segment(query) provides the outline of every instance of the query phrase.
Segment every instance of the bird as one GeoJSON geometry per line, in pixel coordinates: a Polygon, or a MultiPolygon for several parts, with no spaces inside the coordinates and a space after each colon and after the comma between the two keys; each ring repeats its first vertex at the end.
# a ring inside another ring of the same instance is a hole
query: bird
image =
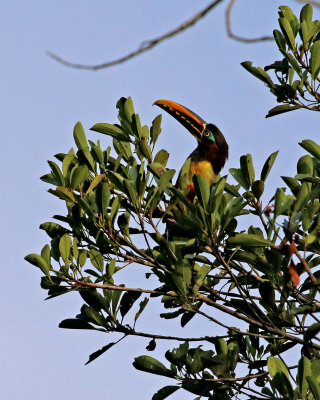
{"type": "MultiPolygon", "coordinates": [[[[158,100],[153,103],[168,113],[178,121],[197,139],[198,143],[197,148],[188,156],[191,160],[187,180],[187,187],[189,191],[186,196],[189,202],[193,202],[195,197],[195,191],[193,181],[193,175],[202,175],[204,179],[208,182],[210,187],[216,182],[217,176],[225,164],[229,154],[229,147],[224,136],[218,127],[214,124],[207,122],[194,112],[178,103],[168,100],[158,100]]],[[[181,170],[176,184],[176,188],[181,189],[181,170]]]]}

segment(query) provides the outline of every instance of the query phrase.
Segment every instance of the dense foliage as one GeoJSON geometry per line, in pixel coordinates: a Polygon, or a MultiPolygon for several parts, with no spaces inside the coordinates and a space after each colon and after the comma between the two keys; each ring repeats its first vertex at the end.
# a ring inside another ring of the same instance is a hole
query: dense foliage
{"type": "MultiPolygon", "coordinates": [[[[153,400],[162,400],[178,390],[184,389],[194,394],[196,398],[221,399],[241,398],[264,399],[320,399],[319,319],[316,314],[319,310],[320,265],[320,146],[307,138],[300,143],[307,153],[297,161],[297,175],[282,178],[286,187],[276,188],[272,197],[266,201],[263,196],[267,178],[277,156],[277,151],[268,157],[260,173],[256,174],[250,153],[241,157],[239,167],[229,169],[234,181],[222,175],[211,189],[201,175],[194,178],[196,197],[192,204],[186,199],[183,183],[181,190],[174,187],[175,171],[166,167],[169,155],[165,149],[154,152],[161,129],[161,116],[156,117],[150,128],[142,124],[130,98],[121,98],[117,103],[119,124],[98,123],[90,129],[113,138],[112,147],[106,148],[99,142],[88,141],[80,122],[74,127],[74,138],[77,149],[55,155],[58,162],[48,161],[51,171],[40,179],[54,186],[48,192],[65,202],[66,214],[53,216],[57,222],[45,222],[40,227],[50,236],[50,242],[44,246],[40,254],[29,254],[25,259],[42,270],[41,285],[51,298],[73,291],[78,292],[84,301],[79,315],[61,322],[60,328],[97,330],[107,333],[119,333],[119,340],[133,336],[150,341],[146,350],[153,351],[158,340],[168,340],[168,348],[174,339],[178,344],[166,352],[162,361],[148,355],[138,356],[133,363],[136,369],[170,378],[176,384],[163,387],[153,396],[153,400]],[[164,319],[176,319],[187,333],[183,338],[137,330],[138,318],[143,319],[148,302],[157,302],[163,309],[159,316],[164,319]],[[198,337],[188,337],[189,322],[195,316],[208,321],[212,326],[210,333],[198,332],[198,337]],[[147,269],[146,277],[134,288],[126,286],[126,272],[140,270],[142,266],[147,269]],[[223,335],[214,335],[216,325],[222,329],[223,335]],[[295,361],[290,356],[294,348],[295,361]]],[[[112,342],[91,355],[88,362],[93,361],[118,342],[112,342]]],[[[281,24],[289,29],[283,19],[292,18],[287,8],[281,7],[281,24]]],[[[309,5],[300,21],[310,23],[309,5]]],[[[182,169],[182,182],[188,168],[188,159],[182,169]]],[[[320,43],[308,36],[308,43],[320,43]]],[[[286,83],[280,79],[281,88],[286,83]]],[[[291,66],[288,75],[292,78],[291,66]]]]}
{"type": "Polygon", "coordinates": [[[319,75],[320,69],[320,20],[313,20],[313,10],[311,5],[307,4],[302,8],[299,19],[288,6],[283,6],[279,7],[279,22],[280,30],[274,30],[273,34],[280,53],[285,58],[275,61],[263,69],[259,67],[253,67],[251,62],[247,61],[242,63],[242,66],[259,79],[263,81],[273,95],[277,97],[277,102],[284,104],[272,108],[268,113],[267,117],[302,108],[314,111],[320,111],[320,95],[319,91],[320,81],[319,75]],[[273,71],[275,82],[266,71],[273,71]]]}

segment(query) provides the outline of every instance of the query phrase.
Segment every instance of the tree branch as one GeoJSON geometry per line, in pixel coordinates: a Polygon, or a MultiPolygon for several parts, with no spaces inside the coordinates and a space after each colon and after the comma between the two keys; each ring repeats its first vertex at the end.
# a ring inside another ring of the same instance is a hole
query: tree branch
{"type": "Polygon", "coordinates": [[[165,40],[177,35],[181,33],[195,24],[202,18],[206,16],[210,11],[220,3],[221,3],[225,0],[215,0],[202,10],[196,14],[190,19],[184,22],[176,28],[154,39],[142,42],[139,47],[135,50],[124,56],[117,59],[100,64],[94,65],[89,65],[74,63],[70,62],[54,53],[49,51],[47,53],[49,56],[58,62],[66,66],[78,69],[91,70],[98,70],[106,68],[123,63],[151,49],[165,40]]]}
{"type": "Polygon", "coordinates": [[[273,36],[264,36],[256,38],[247,38],[241,37],[233,33],[231,27],[231,12],[236,0],[230,0],[230,1],[226,10],[225,15],[225,19],[227,32],[229,37],[235,40],[246,43],[254,43],[264,41],[268,41],[273,40],[273,36]]]}

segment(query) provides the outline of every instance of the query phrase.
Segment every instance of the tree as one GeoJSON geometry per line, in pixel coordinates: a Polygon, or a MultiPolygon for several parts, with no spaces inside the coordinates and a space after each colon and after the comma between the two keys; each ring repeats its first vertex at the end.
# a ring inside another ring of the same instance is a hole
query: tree
{"type": "MultiPolygon", "coordinates": [[[[155,118],[150,129],[142,124],[130,98],[121,98],[117,104],[119,124],[98,123],[90,129],[113,138],[112,146],[104,150],[100,142],[88,141],[81,123],[76,123],[73,134],[77,149],[55,155],[61,166],[49,160],[51,171],[40,179],[54,186],[49,192],[66,203],[66,215],[54,215],[56,222],[45,222],[40,226],[52,240],[42,248],[41,254],[29,254],[25,259],[43,271],[41,285],[51,298],[73,291],[78,292],[84,302],[79,315],[61,322],[60,328],[97,330],[106,333],[117,332],[120,340],[108,344],[90,355],[88,362],[92,362],[120,341],[134,336],[150,340],[146,350],[155,351],[157,341],[176,341],[178,345],[167,350],[161,361],[148,355],[137,356],[132,365],[139,370],[175,379],[176,384],[163,387],[153,396],[154,400],[165,399],[177,390],[185,389],[200,398],[217,399],[243,398],[260,399],[320,399],[319,320],[316,314],[319,310],[320,218],[320,145],[307,139],[298,144],[308,152],[297,161],[297,174],[292,177],[282,177],[286,187],[275,188],[272,198],[265,202],[264,191],[268,175],[279,152],[272,153],[257,176],[250,153],[241,157],[239,168],[231,168],[230,173],[236,182],[230,183],[227,176],[221,176],[211,189],[201,175],[194,178],[196,198],[192,204],[186,198],[184,189],[176,189],[173,183],[175,171],[166,167],[169,155],[166,150],[154,150],[161,131],[161,115],[155,118]],[[187,332],[190,320],[196,316],[209,321],[213,329],[196,337],[167,335],[137,330],[138,319],[143,317],[149,302],[156,302],[164,308],[160,314],[162,319],[179,319],[181,325],[187,332]],[[138,287],[126,287],[126,273],[143,268],[147,270],[138,287]],[[165,226],[168,220],[179,230],[179,236],[168,235],[165,226]],[[299,355],[293,362],[289,355],[293,348],[299,355]],[[214,335],[215,326],[221,327],[223,335],[214,335]]],[[[275,30],[275,38],[286,61],[272,65],[280,84],[274,84],[264,69],[252,67],[248,62],[243,65],[267,85],[285,107],[292,107],[292,101],[306,100],[306,91],[317,98],[320,55],[318,51],[320,23],[312,20],[312,7],[308,5],[302,9],[299,21],[288,7],[281,7],[279,20],[282,32],[275,30]],[[302,60],[301,52],[311,55],[300,77],[295,59],[302,60]],[[303,42],[302,48],[294,44],[299,31],[303,42]],[[299,74],[300,84],[293,81],[294,72],[299,74]],[[278,96],[280,89],[286,93],[278,96]]]]}

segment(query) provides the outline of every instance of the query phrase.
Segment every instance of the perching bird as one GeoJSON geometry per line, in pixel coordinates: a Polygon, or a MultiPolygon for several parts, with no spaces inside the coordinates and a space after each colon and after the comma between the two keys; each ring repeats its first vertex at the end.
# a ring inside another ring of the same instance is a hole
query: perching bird
{"type": "MultiPolygon", "coordinates": [[[[187,108],[179,104],[169,100],[157,100],[154,104],[165,110],[183,125],[199,142],[197,147],[190,155],[191,161],[187,181],[187,186],[190,190],[187,197],[190,202],[193,201],[195,193],[192,179],[194,175],[202,175],[209,183],[211,187],[216,180],[217,176],[223,167],[228,156],[228,145],[221,131],[213,124],[207,123],[199,116],[187,108]]],[[[179,181],[179,177],[176,187],[180,188],[179,181]]]]}

